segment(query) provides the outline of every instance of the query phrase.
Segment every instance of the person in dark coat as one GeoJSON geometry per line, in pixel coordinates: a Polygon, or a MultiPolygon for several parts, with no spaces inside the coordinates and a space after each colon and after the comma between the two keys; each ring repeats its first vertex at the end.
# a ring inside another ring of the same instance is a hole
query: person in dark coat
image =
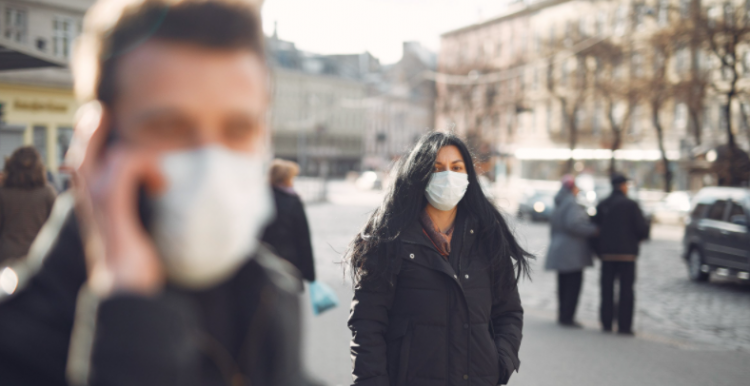
{"type": "Polygon", "coordinates": [[[592,257],[593,253],[589,245],[589,238],[597,234],[598,230],[584,209],[577,203],[576,196],[579,190],[576,186],[574,177],[568,174],[562,178],[562,187],[555,197],[555,207],[551,217],[551,239],[546,259],[545,269],[557,271],[559,312],[558,313],[558,323],[567,327],[581,327],[575,320],[575,314],[583,278],[583,269],[593,265],[592,257]]]}
{"type": "Polygon", "coordinates": [[[523,312],[517,288],[517,278],[527,272],[529,254],[518,244],[503,217],[482,192],[467,146],[453,134],[436,132],[425,135],[408,155],[404,156],[393,172],[395,178],[383,203],[373,214],[351,244],[347,257],[355,288],[348,325],[352,333],[353,385],[430,386],[471,384],[476,386],[505,384],[520,365],[518,354],[522,338],[523,312]],[[514,271],[514,260],[519,274],[514,271]]]}
{"type": "Polygon", "coordinates": [[[596,251],[602,261],[601,274],[601,297],[600,318],[603,330],[608,332],[612,330],[614,310],[614,283],[619,281],[619,300],[617,304],[617,319],[618,333],[625,335],[633,335],[632,324],[635,298],[634,293],[634,287],[636,276],[636,262],[639,251],[639,243],[647,238],[649,233],[649,227],[638,204],[627,196],[628,190],[627,178],[621,174],[614,174],[611,179],[613,189],[612,194],[598,205],[594,221],[600,229],[600,233],[596,240],[596,251]]]}
{"type": "Polygon", "coordinates": [[[76,93],[83,101],[68,161],[74,171],[74,188],[59,197],[48,224],[44,225],[25,260],[2,270],[4,277],[18,277],[18,286],[0,286],[0,383],[4,386],[37,385],[60,386],[90,385],[189,386],[238,385],[288,386],[309,384],[301,369],[299,343],[300,335],[298,293],[301,284],[294,268],[262,247],[259,239],[272,214],[271,192],[266,180],[268,78],[259,11],[250,2],[177,0],[99,1],[88,10],[74,61],[76,93]]]}
{"type": "Polygon", "coordinates": [[[47,180],[45,170],[41,157],[35,148],[28,146],[16,149],[4,165],[6,177],[4,183],[0,183],[0,265],[9,260],[25,257],[33,241],[50,214],[57,194],[47,180]]]}
{"type": "Polygon", "coordinates": [[[299,271],[304,279],[310,282],[315,281],[315,270],[309,226],[302,201],[293,187],[293,181],[300,171],[297,163],[279,159],[275,159],[272,164],[270,171],[270,180],[273,190],[276,212],[276,219],[267,227],[262,240],[269,245],[281,257],[293,264],[299,271]]]}

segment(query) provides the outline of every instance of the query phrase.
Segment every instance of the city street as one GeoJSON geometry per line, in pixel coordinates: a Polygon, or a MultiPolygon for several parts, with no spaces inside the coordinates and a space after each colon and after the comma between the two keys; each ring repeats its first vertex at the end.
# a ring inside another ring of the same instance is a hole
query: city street
{"type": "MultiPolygon", "coordinates": [[[[651,240],[643,244],[638,270],[635,326],[637,337],[633,339],[604,334],[598,330],[598,273],[596,268],[587,270],[577,318],[587,327],[582,330],[561,329],[554,323],[556,310],[555,275],[542,269],[549,233],[547,223],[518,223],[513,219],[518,234],[525,246],[539,256],[531,281],[525,280],[521,285],[521,294],[526,312],[521,372],[510,379],[512,385],[705,385],[736,385],[747,383],[747,370],[750,366],[750,286],[716,278],[707,284],[692,283],[687,279],[685,266],[680,257],[682,230],[676,227],[655,226],[651,240]]],[[[350,385],[349,331],[346,324],[351,293],[351,285],[340,264],[347,245],[379,202],[381,196],[376,192],[360,192],[345,183],[335,182],[329,185],[328,203],[308,204],[307,209],[312,231],[318,278],[333,287],[340,296],[341,306],[318,317],[313,317],[306,296],[303,303],[305,319],[304,344],[306,366],[312,375],[330,385],[350,385]]]]}

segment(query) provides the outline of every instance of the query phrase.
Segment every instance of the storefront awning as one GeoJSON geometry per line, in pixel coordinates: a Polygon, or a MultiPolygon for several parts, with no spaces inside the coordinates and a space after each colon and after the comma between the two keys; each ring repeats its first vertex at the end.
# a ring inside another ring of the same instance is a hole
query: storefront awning
{"type": "Polygon", "coordinates": [[[50,67],[67,67],[67,60],[61,58],[57,58],[41,52],[35,52],[20,44],[15,44],[4,39],[0,39],[0,71],[37,68],[50,67]]]}

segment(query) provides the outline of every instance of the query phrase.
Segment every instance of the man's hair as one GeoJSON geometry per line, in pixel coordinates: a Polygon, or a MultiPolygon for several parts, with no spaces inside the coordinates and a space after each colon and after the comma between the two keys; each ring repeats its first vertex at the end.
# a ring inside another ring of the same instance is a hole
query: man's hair
{"type": "Polygon", "coordinates": [[[291,181],[296,176],[299,174],[299,167],[297,163],[281,159],[274,159],[271,165],[269,174],[270,184],[276,186],[283,185],[291,181]]]}
{"type": "Polygon", "coordinates": [[[116,96],[116,70],[120,58],[150,39],[158,39],[219,50],[247,50],[257,55],[261,61],[265,60],[262,27],[258,11],[261,0],[100,0],[87,12],[84,22],[84,30],[77,43],[73,64],[75,79],[75,92],[81,102],[97,100],[111,106],[116,96]]]}
{"type": "Polygon", "coordinates": [[[33,146],[25,146],[17,149],[13,152],[10,158],[7,158],[4,166],[5,176],[2,186],[6,188],[15,188],[29,190],[45,186],[47,182],[46,171],[39,152],[33,146]]]}

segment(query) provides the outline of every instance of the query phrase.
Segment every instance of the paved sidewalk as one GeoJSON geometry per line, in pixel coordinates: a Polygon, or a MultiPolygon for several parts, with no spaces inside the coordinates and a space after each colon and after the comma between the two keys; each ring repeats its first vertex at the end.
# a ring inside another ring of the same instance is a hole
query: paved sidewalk
{"type": "Polygon", "coordinates": [[[736,351],[715,351],[697,350],[687,346],[678,347],[669,343],[657,342],[639,337],[634,338],[602,333],[593,329],[574,330],[558,327],[551,319],[532,315],[525,317],[524,338],[521,350],[522,365],[519,373],[512,376],[510,385],[519,386],[634,386],[708,386],[735,386],[750,384],[750,354],[736,351]]]}

